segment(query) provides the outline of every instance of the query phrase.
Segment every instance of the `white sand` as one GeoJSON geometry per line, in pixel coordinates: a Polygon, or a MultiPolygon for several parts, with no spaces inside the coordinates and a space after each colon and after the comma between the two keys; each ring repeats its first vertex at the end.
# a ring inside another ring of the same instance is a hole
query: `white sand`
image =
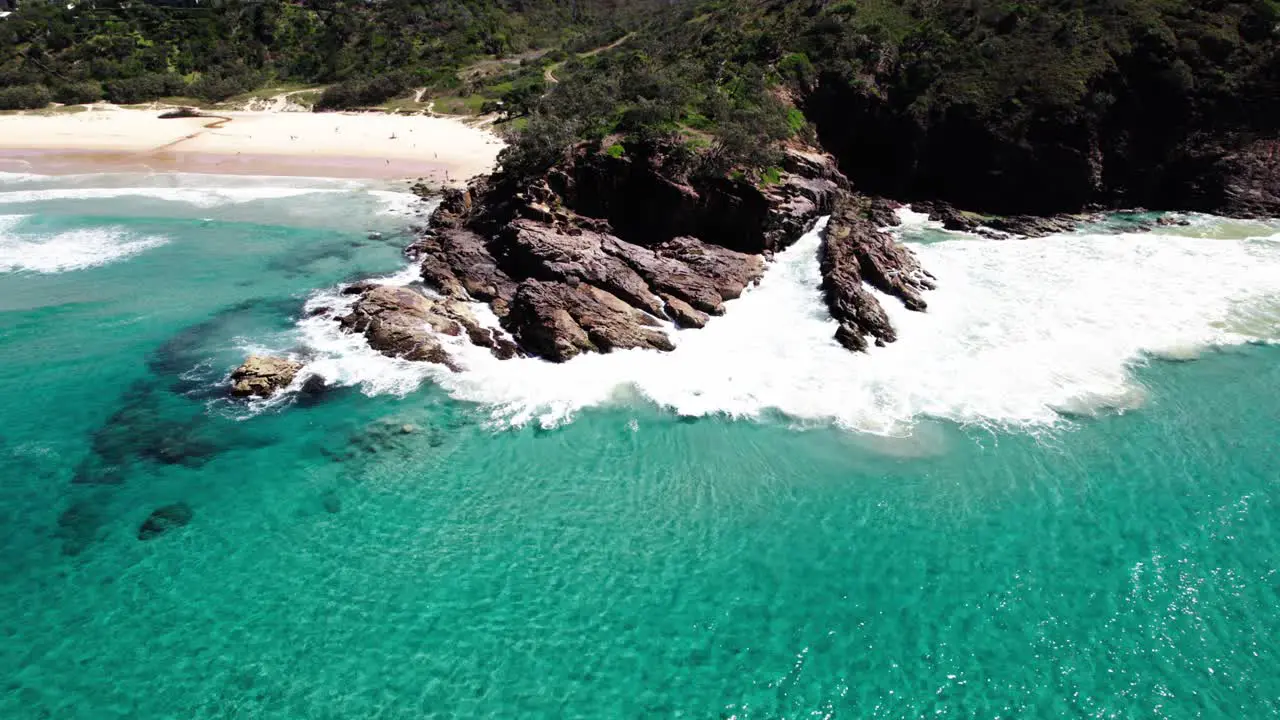
{"type": "Polygon", "coordinates": [[[45,170],[105,162],[190,171],[357,177],[427,177],[433,181],[459,182],[492,169],[503,142],[493,134],[452,119],[372,113],[229,112],[209,113],[230,120],[219,124],[216,117],[159,120],[160,110],[121,109],[110,106],[95,106],[86,112],[45,115],[25,114],[0,116],[0,170],[24,169],[45,170]]]}

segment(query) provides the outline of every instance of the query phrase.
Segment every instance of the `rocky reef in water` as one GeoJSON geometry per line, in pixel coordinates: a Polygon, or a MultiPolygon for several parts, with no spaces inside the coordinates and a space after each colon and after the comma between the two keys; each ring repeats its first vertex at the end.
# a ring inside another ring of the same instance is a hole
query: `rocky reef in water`
{"type": "Polygon", "coordinates": [[[585,145],[546,174],[530,181],[499,175],[474,181],[467,189],[446,191],[443,201],[407,252],[419,263],[423,283],[440,296],[430,298],[412,289],[358,284],[348,289],[359,296],[350,314],[338,319],[345,330],[362,333],[373,347],[390,356],[458,366],[438,338],[465,335],[473,344],[489,348],[500,358],[529,355],[560,363],[584,353],[636,348],[669,351],[675,347],[664,324],[699,329],[761,277],[771,254],[790,245],[822,216],[834,215],[824,234],[822,262],[827,303],[840,323],[839,341],[853,351],[896,339],[879,300],[865,289],[870,286],[896,297],[912,310],[925,310],[922,294],[933,280],[883,226],[898,222],[889,205],[857,195],[831,156],[804,147],[787,148],[784,171],[775,183],[758,184],[734,178],[689,179],[671,171],[662,147],[653,147],[638,157],[615,157],[585,145]],[[486,302],[500,322],[501,330],[481,327],[467,307],[468,302],[486,302]]]}

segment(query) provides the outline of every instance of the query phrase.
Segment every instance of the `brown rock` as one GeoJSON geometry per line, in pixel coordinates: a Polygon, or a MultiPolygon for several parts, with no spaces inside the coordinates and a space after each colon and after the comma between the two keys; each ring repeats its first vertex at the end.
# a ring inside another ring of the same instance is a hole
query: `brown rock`
{"type": "Polygon", "coordinates": [[[268,397],[291,384],[303,365],[299,363],[283,358],[267,356],[250,356],[245,363],[231,373],[231,393],[239,397],[268,397]]]}
{"type": "Polygon", "coordinates": [[[656,247],[656,252],[663,257],[679,260],[700,276],[707,278],[722,299],[729,300],[738,298],[744,289],[759,280],[764,271],[764,261],[761,256],[742,253],[707,243],[691,237],[676,237],[656,247]]]}
{"type": "Polygon", "coordinates": [[[455,301],[434,301],[407,287],[376,286],[365,292],[355,304],[349,314],[338,320],[345,331],[363,333],[372,347],[387,356],[443,364],[457,371],[458,367],[441,345],[435,334],[459,335],[470,313],[455,301]]]}
{"type": "Polygon", "coordinates": [[[423,235],[409,250],[421,257],[421,271],[423,280],[446,296],[458,300],[472,299],[493,304],[495,313],[502,317],[514,294],[517,283],[502,270],[482,237],[471,230],[447,228],[423,235]]]}
{"type": "Polygon", "coordinates": [[[1272,137],[1241,144],[1238,148],[1224,154],[1211,168],[1223,196],[1216,209],[1232,216],[1254,218],[1272,218],[1280,215],[1280,140],[1272,137]]]}
{"type": "Polygon", "coordinates": [[[603,242],[604,251],[621,260],[638,273],[649,285],[666,299],[667,296],[674,296],[705,313],[719,314],[723,312],[723,299],[717,289],[717,284],[713,278],[703,275],[686,263],[676,258],[665,256],[653,250],[610,237],[603,242]]]}
{"type": "MultiPolygon", "coordinates": [[[[420,259],[422,278],[451,301],[488,302],[512,340],[438,308],[390,310],[376,303],[343,321],[395,353],[420,350],[424,324],[434,329],[426,334],[466,332],[472,343],[488,346],[499,357],[515,356],[521,350],[560,362],[584,352],[607,352],[616,348],[672,349],[671,339],[657,328],[657,317],[669,317],[682,328],[699,328],[763,275],[766,254],[786,247],[849,195],[848,184],[831,155],[796,147],[786,148],[783,174],[771,184],[689,175],[674,148],[657,142],[615,159],[582,145],[540,178],[500,174],[472,184],[466,192],[449,192],[409,252],[420,259]],[[390,330],[372,324],[407,313],[413,323],[393,322],[390,330]]],[[[878,337],[891,337],[892,329],[863,283],[886,287],[911,307],[923,308],[915,282],[899,281],[894,273],[901,267],[918,268],[909,252],[894,253],[890,243],[831,252],[832,304],[842,307],[852,345],[873,329],[878,337]]],[[[894,224],[896,203],[880,200],[860,205],[861,212],[884,225],[894,224]]]]}
{"type": "Polygon", "coordinates": [[[707,314],[696,309],[680,298],[665,294],[661,297],[664,301],[667,315],[681,328],[703,328],[709,319],[707,314]]]}
{"type": "Polygon", "coordinates": [[[437,335],[458,337],[465,334],[471,343],[488,349],[501,360],[518,355],[518,348],[498,331],[483,327],[465,302],[449,298],[431,299],[410,288],[387,286],[373,286],[365,291],[348,315],[339,319],[344,329],[364,334],[372,347],[389,356],[439,363],[456,370],[458,366],[440,344],[437,335]]]}
{"type": "Polygon", "coordinates": [[[912,209],[918,212],[926,213],[930,219],[942,223],[945,229],[958,232],[977,232],[982,225],[981,219],[977,216],[965,213],[947,203],[939,201],[917,202],[912,204],[912,209]]]}
{"type": "Polygon", "coordinates": [[[618,242],[616,238],[591,231],[578,229],[575,235],[560,231],[553,227],[525,219],[514,221],[509,227],[504,238],[510,253],[510,262],[518,267],[519,275],[570,282],[584,282],[605,290],[632,305],[655,315],[662,314],[661,304],[644,279],[624,261],[606,252],[604,246],[606,242],[618,242]]]}
{"type": "Polygon", "coordinates": [[[1003,232],[1022,237],[1033,238],[1045,237],[1050,235],[1075,231],[1079,224],[1078,218],[1068,215],[1038,216],[1019,215],[1014,216],[994,218],[984,223],[987,227],[1003,232]]]}
{"type": "Polygon", "coordinates": [[[584,352],[632,348],[650,348],[669,351],[675,348],[666,335],[653,327],[657,322],[607,291],[586,284],[570,285],[565,283],[528,280],[519,287],[506,322],[521,345],[534,353],[554,362],[564,362],[584,352]]]}
{"type": "Polygon", "coordinates": [[[909,249],[897,243],[893,236],[877,227],[873,215],[860,199],[848,198],[840,203],[824,231],[820,258],[825,300],[832,315],[840,324],[835,338],[849,350],[862,351],[868,348],[867,335],[880,344],[896,341],[896,334],[882,306],[867,286],[898,298],[909,310],[924,311],[927,306],[920,293],[934,287],[933,279],[921,267],[909,249]]]}

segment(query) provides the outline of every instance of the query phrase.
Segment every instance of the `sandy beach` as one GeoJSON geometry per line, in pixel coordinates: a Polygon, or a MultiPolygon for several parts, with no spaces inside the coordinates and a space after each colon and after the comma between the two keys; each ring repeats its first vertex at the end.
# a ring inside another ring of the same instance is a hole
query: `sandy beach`
{"type": "Polygon", "coordinates": [[[160,119],[163,110],[124,109],[102,104],[78,113],[0,115],[0,172],[70,173],[101,169],[171,171],[240,174],[395,179],[420,177],[430,182],[456,184],[491,170],[503,143],[496,135],[449,118],[365,113],[250,112],[246,111],[217,112],[198,118],[160,119]]]}

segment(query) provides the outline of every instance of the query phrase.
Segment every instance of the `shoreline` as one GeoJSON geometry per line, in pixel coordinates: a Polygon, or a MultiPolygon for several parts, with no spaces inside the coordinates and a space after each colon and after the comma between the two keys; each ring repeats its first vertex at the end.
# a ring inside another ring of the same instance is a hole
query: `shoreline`
{"type": "Polygon", "coordinates": [[[505,143],[491,132],[448,118],[367,113],[315,113],[258,111],[234,111],[189,118],[159,119],[164,109],[145,110],[96,105],[85,111],[53,115],[21,114],[0,116],[0,172],[23,172],[56,175],[102,172],[175,172],[242,175],[422,181],[442,185],[460,185],[475,176],[491,172],[505,143]]]}
{"type": "Polygon", "coordinates": [[[443,185],[461,185],[472,176],[462,177],[454,167],[443,163],[337,155],[295,156],[291,155],[168,151],[152,153],[72,149],[26,150],[0,149],[0,173],[28,173],[52,176],[104,173],[185,173],[248,176],[421,181],[443,185]]]}

